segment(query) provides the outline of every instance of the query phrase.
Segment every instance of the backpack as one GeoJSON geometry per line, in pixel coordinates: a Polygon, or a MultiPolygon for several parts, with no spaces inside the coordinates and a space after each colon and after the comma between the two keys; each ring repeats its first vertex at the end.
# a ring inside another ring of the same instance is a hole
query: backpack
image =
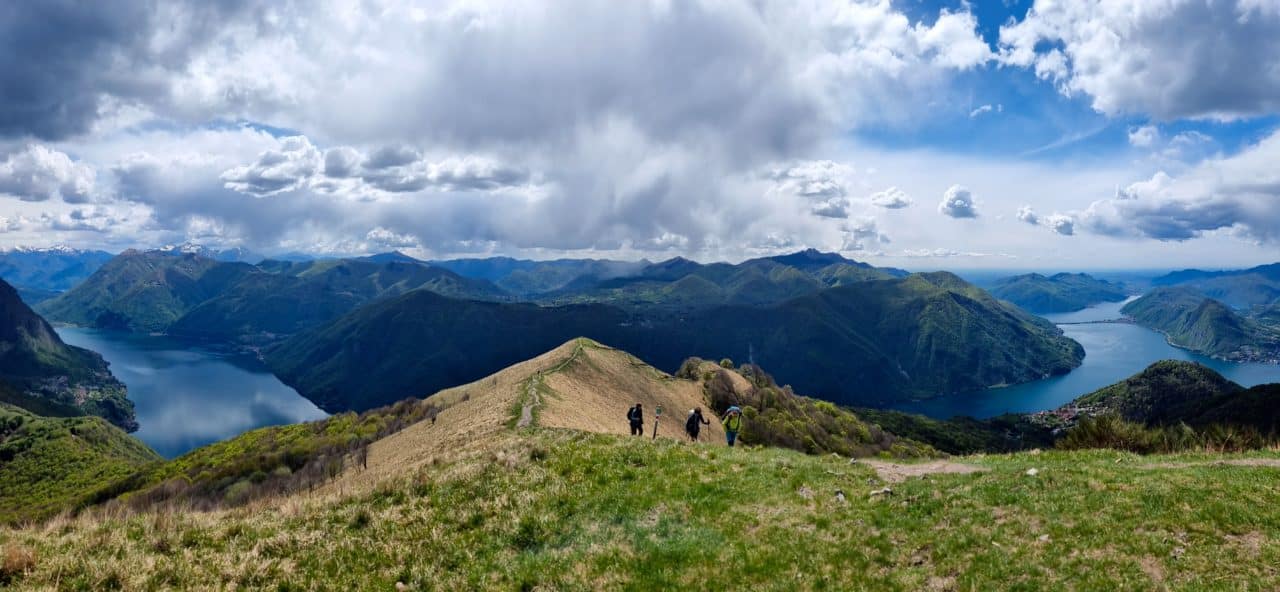
{"type": "Polygon", "coordinates": [[[691,412],[688,416],[686,423],[686,432],[690,433],[694,433],[700,430],[700,427],[698,417],[695,413],[691,412]]]}

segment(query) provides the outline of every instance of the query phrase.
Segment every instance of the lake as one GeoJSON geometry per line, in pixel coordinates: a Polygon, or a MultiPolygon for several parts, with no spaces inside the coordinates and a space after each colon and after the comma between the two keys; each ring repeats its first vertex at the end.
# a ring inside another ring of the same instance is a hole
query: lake
{"type": "Polygon", "coordinates": [[[128,398],[134,402],[140,429],[133,434],[166,458],[171,458],[203,445],[226,439],[255,428],[320,419],[327,415],[309,401],[281,382],[253,357],[211,351],[166,338],[89,329],[59,327],[57,331],[66,343],[99,352],[109,363],[112,373],[128,387],[128,398]]]}
{"type": "Polygon", "coordinates": [[[1214,369],[1229,379],[1245,386],[1280,382],[1280,365],[1226,362],[1199,355],[1168,345],[1163,335],[1136,325],[1123,323],[1100,323],[1096,321],[1122,318],[1119,311],[1124,303],[1104,303],[1081,311],[1043,316],[1059,325],[1067,336],[1077,341],[1084,347],[1086,355],[1082,365],[1068,374],[1018,385],[894,405],[895,409],[946,419],[958,415],[986,418],[1009,412],[1031,412],[1054,409],[1080,396],[1122,380],[1141,371],[1155,361],[1170,359],[1196,361],[1214,369]]]}

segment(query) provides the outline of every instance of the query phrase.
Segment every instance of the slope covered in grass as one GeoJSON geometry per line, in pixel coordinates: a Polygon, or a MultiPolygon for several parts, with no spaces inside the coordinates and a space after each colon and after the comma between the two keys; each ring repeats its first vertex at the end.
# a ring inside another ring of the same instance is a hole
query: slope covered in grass
{"type": "Polygon", "coordinates": [[[105,484],[127,476],[148,463],[161,460],[159,456],[142,443],[98,417],[47,418],[38,416],[18,408],[0,403],[0,522],[41,518],[76,506],[105,484]]]}
{"type": "Polygon", "coordinates": [[[17,590],[59,586],[72,589],[226,587],[279,589],[408,590],[522,590],[721,589],[729,578],[739,590],[1266,589],[1276,586],[1280,551],[1280,496],[1271,485],[1276,473],[1274,453],[1225,464],[1200,456],[1146,458],[1109,452],[1023,454],[965,460],[984,471],[968,474],[936,474],[889,484],[892,494],[871,495],[886,486],[874,467],[829,456],[807,456],[779,449],[734,449],[549,429],[502,439],[486,450],[422,467],[370,491],[345,496],[332,492],[273,501],[227,512],[88,516],[23,530],[0,530],[0,545],[37,558],[12,578],[17,590]]]}

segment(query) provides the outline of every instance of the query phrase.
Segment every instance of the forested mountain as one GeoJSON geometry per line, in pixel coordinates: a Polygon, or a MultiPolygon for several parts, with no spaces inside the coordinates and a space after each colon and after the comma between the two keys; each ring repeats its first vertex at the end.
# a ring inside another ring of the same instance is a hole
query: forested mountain
{"type": "Polygon", "coordinates": [[[1222,303],[1207,297],[1194,289],[1183,287],[1166,287],[1156,289],[1125,306],[1121,311],[1141,325],[1164,333],[1171,344],[1212,356],[1236,360],[1259,360],[1266,361],[1280,359],[1280,333],[1238,313],[1222,303]]]}
{"type": "Polygon", "coordinates": [[[506,300],[510,297],[487,281],[464,278],[447,270],[419,262],[396,260],[340,259],[299,262],[265,261],[254,271],[216,295],[194,307],[168,327],[168,332],[179,336],[221,340],[231,340],[264,334],[289,335],[333,319],[371,301],[420,289],[458,298],[484,300],[506,300]]]}
{"type": "Polygon", "coordinates": [[[221,293],[254,272],[255,268],[249,264],[220,262],[195,254],[172,254],[160,251],[129,250],[111,260],[81,284],[54,299],[41,303],[38,309],[52,320],[84,326],[146,332],[162,331],[197,305],[221,293]]]}
{"type": "Polygon", "coordinates": [[[330,320],[364,303],[416,289],[432,290],[461,298],[506,299],[505,293],[488,282],[467,279],[442,269],[415,262],[334,259],[297,262],[265,261],[258,265],[218,261],[193,253],[162,251],[127,251],[109,262],[78,287],[40,305],[40,310],[56,321],[92,327],[122,329],[138,332],[169,332],[185,336],[229,341],[261,334],[288,334],[330,320]]]}
{"type": "Polygon", "coordinates": [[[65,344],[49,324],[22,301],[13,287],[0,279],[0,386],[0,401],[20,406],[40,413],[68,415],[83,413],[101,416],[126,429],[136,429],[132,404],[125,396],[125,387],[111,375],[106,362],[96,353],[65,344]]]}
{"type": "MultiPolygon", "coordinates": [[[[718,305],[695,308],[686,312],[638,311],[601,303],[552,307],[453,300],[422,291],[368,305],[316,330],[300,334],[267,353],[268,364],[281,378],[327,410],[363,409],[471,380],[581,334],[631,351],[653,365],[673,371],[686,356],[752,358],[804,393],[842,403],[879,404],[896,400],[981,389],[993,385],[1023,382],[1071,370],[1084,356],[1080,346],[1045,321],[1004,304],[950,274],[938,273],[850,284],[814,292],[771,305],[718,305]]],[[[712,281],[688,273],[680,282],[712,281]]]]}
{"type": "Polygon", "coordinates": [[[1123,286],[1081,273],[1060,273],[1050,276],[1033,273],[1001,279],[992,286],[991,293],[998,298],[1009,301],[1033,313],[1052,313],[1076,311],[1101,302],[1117,302],[1125,299],[1127,294],[1123,286]]]}

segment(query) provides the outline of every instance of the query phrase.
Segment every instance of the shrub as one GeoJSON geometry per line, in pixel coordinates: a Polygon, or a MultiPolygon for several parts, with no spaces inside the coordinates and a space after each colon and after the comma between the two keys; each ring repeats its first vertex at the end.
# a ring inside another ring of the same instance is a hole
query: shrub
{"type": "Polygon", "coordinates": [[[20,578],[28,572],[34,569],[36,564],[36,556],[34,551],[22,545],[14,544],[5,547],[3,555],[0,559],[0,586],[7,586],[20,578]]]}
{"type": "Polygon", "coordinates": [[[729,358],[724,358],[719,361],[719,367],[726,369],[732,369],[734,366],[733,361],[729,358]]]}

